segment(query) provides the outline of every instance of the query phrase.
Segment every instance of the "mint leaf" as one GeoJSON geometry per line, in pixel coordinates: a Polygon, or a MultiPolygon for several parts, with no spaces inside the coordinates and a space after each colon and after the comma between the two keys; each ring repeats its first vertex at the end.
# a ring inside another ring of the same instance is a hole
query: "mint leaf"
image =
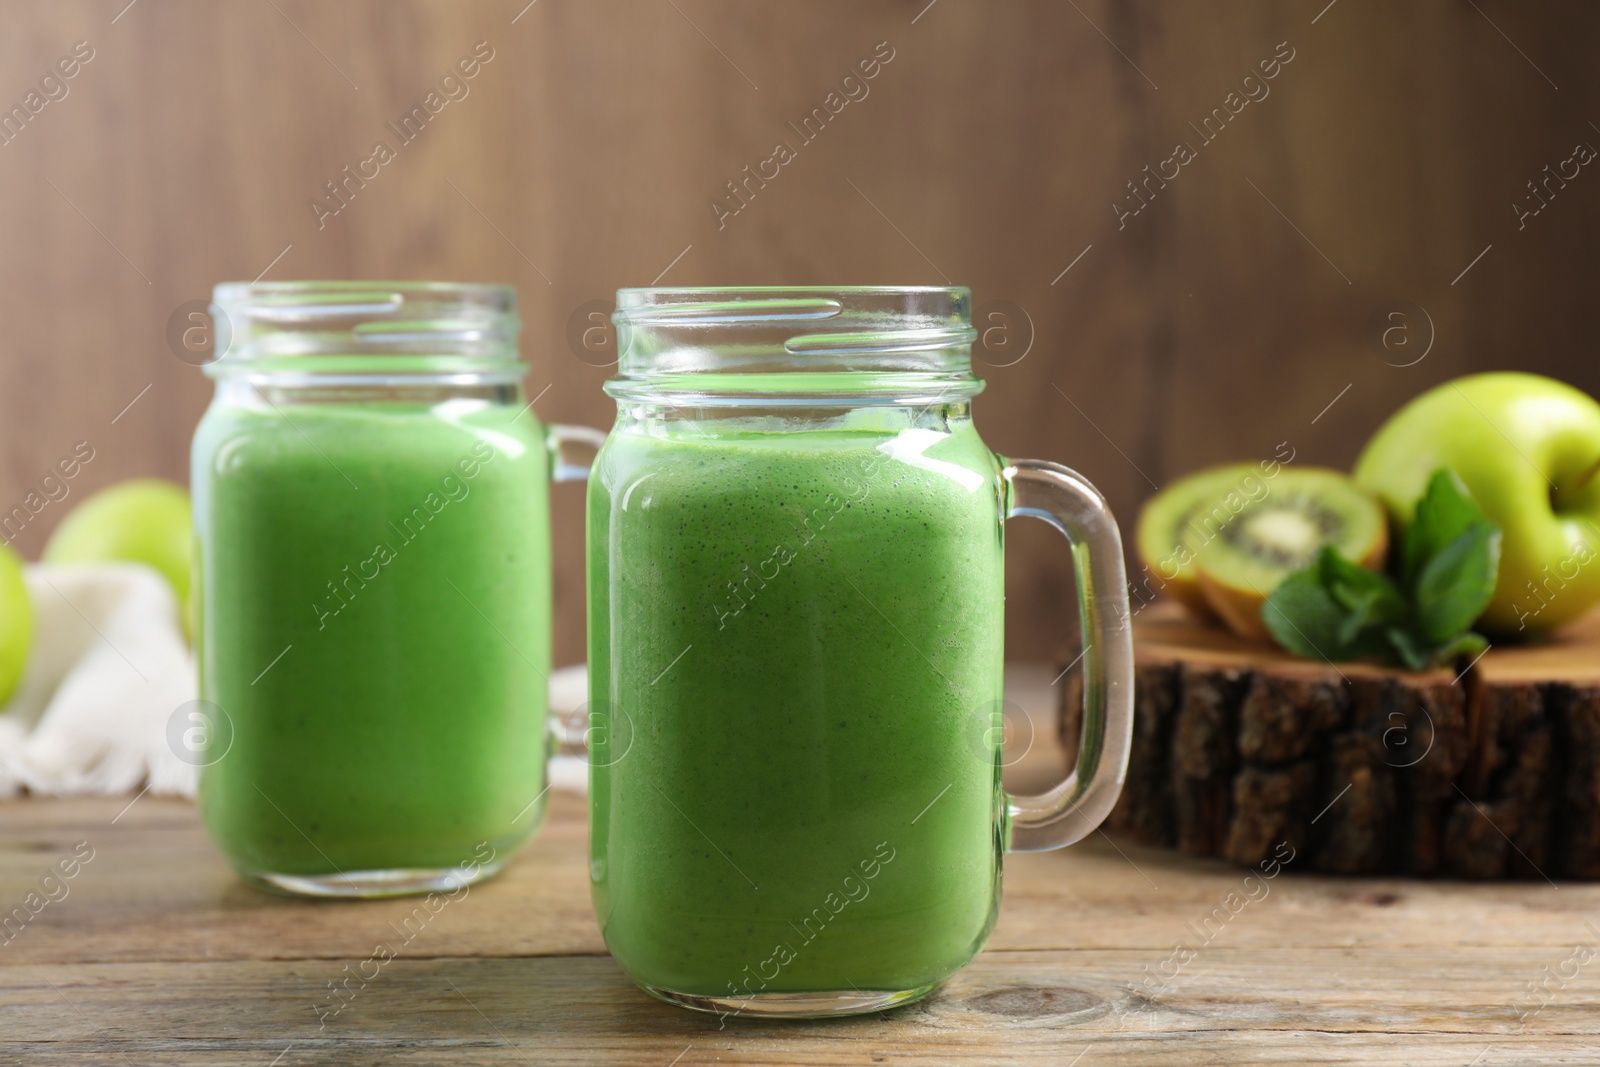
{"type": "Polygon", "coordinates": [[[1306,658],[1345,661],[1384,653],[1379,624],[1405,615],[1405,601],[1388,577],[1347,561],[1332,546],[1325,546],[1311,565],[1290,575],[1275,588],[1262,608],[1262,621],[1279,645],[1306,658]]]}
{"type": "Polygon", "coordinates": [[[1404,543],[1404,580],[1415,610],[1414,631],[1425,645],[1440,646],[1469,627],[1488,605],[1496,583],[1500,550],[1500,532],[1478,507],[1461,481],[1452,471],[1442,468],[1433,474],[1419,503],[1404,543]]]}
{"type": "Polygon", "coordinates": [[[1262,621],[1278,644],[1289,651],[1306,658],[1338,660],[1348,643],[1344,636],[1344,625],[1350,614],[1324,585],[1321,568],[1315,563],[1286,577],[1269,595],[1262,609],[1262,621]]]}
{"type": "Polygon", "coordinates": [[[1473,526],[1489,522],[1457,475],[1448,468],[1439,468],[1430,478],[1423,495],[1416,505],[1412,522],[1406,533],[1403,549],[1401,582],[1408,589],[1414,589],[1426,563],[1473,526]]]}
{"type": "Polygon", "coordinates": [[[1422,670],[1428,666],[1432,658],[1433,650],[1422,642],[1408,629],[1402,626],[1393,626],[1386,629],[1384,635],[1392,651],[1396,654],[1403,665],[1413,670],[1422,670]]]}
{"type": "Polygon", "coordinates": [[[1417,577],[1413,595],[1418,633],[1431,644],[1441,644],[1470,627],[1487,606],[1495,588],[1500,550],[1500,531],[1493,524],[1483,521],[1470,526],[1426,561],[1417,577]]]}
{"type": "Polygon", "coordinates": [[[1399,551],[1390,561],[1401,573],[1394,577],[1361,567],[1326,545],[1312,564],[1288,576],[1268,597],[1261,612],[1264,624],[1279,645],[1300,656],[1331,660],[1368,659],[1396,662],[1417,671],[1463,656],[1476,656],[1489,646],[1484,638],[1468,629],[1489,603],[1497,580],[1501,532],[1480,510],[1459,478],[1446,468],[1432,475],[1399,551]]]}
{"type": "Polygon", "coordinates": [[[1431,646],[1422,643],[1413,632],[1402,627],[1391,627],[1385,636],[1403,664],[1413,670],[1421,670],[1431,666],[1448,663],[1463,655],[1474,659],[1489,647],[1486,639],[1475,632],[1465,631],[1455,635],[1447,642],[1431,646]]]}
{"type": "Polygon", "coordinates": [[[1385,575],[1350,562],[1331,547],[1324,546],[1315,563],[1322,586],[1347,613],[1344,638],[1346,644],[1356,643],[1358,631],[1369,626],[1385,624],[1403,618],[1406,613],[1405,599],[1390,579],[1385,575]]]}
{"type": "Polygon", "coordinates": [[[1475,659],[1490,647],[1487,639],[1478,633],[1471,631],[1466,631],[1457,635],[1450,641],[1437,647],[1434,651],[1434,658],[1438,661],[1448,661],[1463,656],[1475,659]]]}

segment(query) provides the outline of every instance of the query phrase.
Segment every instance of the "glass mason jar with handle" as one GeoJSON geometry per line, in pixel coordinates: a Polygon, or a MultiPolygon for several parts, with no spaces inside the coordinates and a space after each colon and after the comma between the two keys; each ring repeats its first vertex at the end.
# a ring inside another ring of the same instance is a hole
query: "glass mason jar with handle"
{"type": "Polygon", "coordinates": [[[971,372],[970,293],[962,288],[623,289],[618,298],[617,422],[592,471],[587,517],[591,721],[606,727],[591,732],[591,878],[595,906],[610,952],[649,993],[692,1008],[749,1015],[845,1015],[918,999],[979,952],[997,915],[1003,851],[1057,848],[1083,838],[1107,815],[1121,787],[1131,739],[1132,657],[1122,551],[1117,527],[1101,496],[1074,471],[1050,463],[996,457],[977,436],[969,404],[983,384],[971,372]],[[1068,537],[1086,646],[1083,733],[1075,770],[1044,796],[1007,796],[1001,785],[1003,521],[1014,514],[1044,518],[1068,537]]]}
{"type": "MultiPolygon", "coordinates": [[[[542,427],[522,391],[514,291],[498,286],[371,282],[219,284],[213,302],[219,357],[205,367],[217,391],[195,434],[192,458],[199,596],[195,632],[206,730],[197,752],[200,812],[217,847],[248,881],[277,891],[326,896],[372,896],[455,888],[497,872],[542,820],[544,804],[551,613],[547,489],[563,438],[601,439],[596,431],[542,427]]],[[[584,468],[557,464],[557,474],[582,477],[584,468]]]]}

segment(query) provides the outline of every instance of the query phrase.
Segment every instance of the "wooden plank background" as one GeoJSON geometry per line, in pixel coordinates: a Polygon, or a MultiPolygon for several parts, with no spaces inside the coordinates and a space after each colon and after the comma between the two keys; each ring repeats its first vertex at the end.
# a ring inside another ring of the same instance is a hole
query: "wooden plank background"
{"type": "MultiPolygon", "coordinates": [[[[209,396],[208,382],[168,349],[170,313],[226,278],[381,277],[511,281],[522,292],[529,388],[547,419],[607,424],[606,370],[576,355],[565,338],[573,310],[626,284],[957,283],[972,286],[980,310],[1008,301],[1032,322],[979,365],[991,384],[976,413],[993,448],[1068,462],[1100,485],[1127,526],[1151,488],[1203,463],[1265,455],[1287,440],[1300,461],[1345,465],[1388,410],[1429,385],[1474,369],[1536,369],[1600,392],[1593,291],[1600,222],[1600,176],[1584,170],[1520,228],[1514,205],[1580,141],[1600,146],[1600,79],[1592,59],[1600,8],[1577,0],[1522,6],[1503,0],[1229,0],[1197,5],[1135,0],[888,0],[769,4],[735,0],[205,1],[195,0],[0,3],[0,105],[19,104],[58,58],[85,40],[94,56],[0,151],[0,442],[0,505],[9,510],[79,440],[97,449],[72,494],[144,472],[184,479],[189,435],[209,396]],[[482,40],[495,56],[454,102],[321,229],[307,203],[482,40]],[[708,205],[883,42],[894,54],[875,79],[737,215],[720,221],[708,205]],[[1183,140],[1198,156],[1120,226],[1114,205],[1183,140]],[[1293,56],[1209,144],[1195,130],[1278,51],[1293,56]]],[[[1065,636],[1066,558],[1044,528],[1014,534],[1008,609],[1013,656],[1047,657],[1065,636]]],[[[582,658],[581,490],[557,492],[557,662],[582,658]]],[[[15,542],[32,555],[71,499],[49,505],[15,542]]]]}

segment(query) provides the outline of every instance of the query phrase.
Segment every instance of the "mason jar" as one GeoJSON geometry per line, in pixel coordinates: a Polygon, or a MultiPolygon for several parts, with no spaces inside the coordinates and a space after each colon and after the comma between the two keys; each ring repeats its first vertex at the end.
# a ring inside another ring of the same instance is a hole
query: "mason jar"
{"type": "Polygon", "coordinates": [[[876,1010],[921,997],[979,952],[997,916],[1004,850],[1056,848],[1085,836],[1107,815],[1119,791],[1130,745],[1132,660],[1123,559],[1117,526],[1102,498],[1081,476],[1057,464],[995,456],[973,425],[970,295],[964,288],[624,289],[617,295],[618,373],[605,387],[618,406],[615,427],[596,460],[588,492],[589,659],[591,730],[591,879],[596,912],[611,954],[652,995],[692,1008],[742,1015],[839,1015],[876,1010]],[[1043,796],[1008,796],[1002,787],[1003,521],[1018,514],[1044,519],[1067,536],[1076,575],[1085,654],[1083,734],[1072,774],[1043,796]]]}
{"type": "Polygon", "coordinates": [[[586,432],[547,430],[523,394],[514,291],[503,286],[378,282],[273,282],[217,285],[213,304],[220,356],[205,367],[216,393],[193,438],[192,469],[199,594],[195,633],[206,734],[199,785],[199,812],[216,846],[246,880],[268,889],[319,896],[370,896],[453,889],[498,872],[542,821],[545,792],[547,679],[551,641],[551,580],[547,494],[558,437],[586,432]]]}

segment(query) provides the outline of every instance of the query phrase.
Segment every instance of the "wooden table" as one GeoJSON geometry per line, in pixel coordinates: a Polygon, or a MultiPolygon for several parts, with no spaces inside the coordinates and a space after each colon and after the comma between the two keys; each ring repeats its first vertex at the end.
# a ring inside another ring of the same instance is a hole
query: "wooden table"
{"type": "Polygon", "coordinates": [[[0,1064],[250,1065],[353,1064],[848,1064],[1019,1063],[1047,1065],[1292,1063],[1490,1065],[1600,1062],[1600,885],[1465,884],[1313,877],[1288,868],[1269,881],[1214,861],[1191,860],[1098,836],[1066,852],[1008,856],[1003,910],[986,952],[925,1003],[856,1020],[782,1023],[708,1017],[658,1003],[632,987],[608,956],[589,907],[583,800],[555,793],[550,821],[505,873],[419,923],[409,944],[323,1025],[316,1006],[332,1004],[329,983],[342,980],[419,905],[416,899],[325,904],[282,899],[243,886],[209,845],[190,803],[164,798],[40,800],[0,803],[0,908],[20,907],[54,865],[83,841],[94,856],[37,912],[0,947],[0,1064]]]}

